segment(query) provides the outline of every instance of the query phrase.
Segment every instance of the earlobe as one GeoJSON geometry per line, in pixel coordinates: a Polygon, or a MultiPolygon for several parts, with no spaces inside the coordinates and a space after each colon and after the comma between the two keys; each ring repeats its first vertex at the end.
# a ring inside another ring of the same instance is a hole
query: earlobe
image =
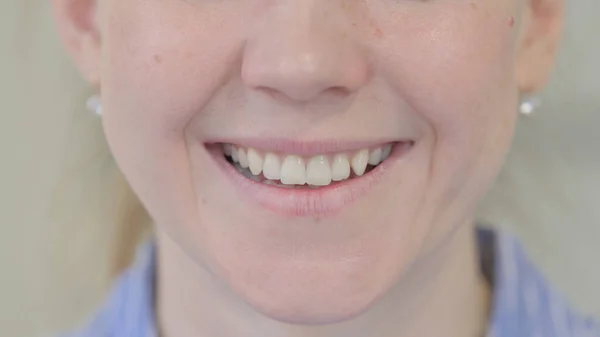
{"type": "Polygon", "coordinates": [[[564,0],[526,0],[524,20],[519,41],[519,46],[516,58],[516,76],[519,86],[521,93],[530,94],[542,90],[548,83],[553,70],[562,34],[564,22],[564,0]]]}
{"type": "Polygon", "coordinates": [[[97,0],[52,0],[53,12],[61,37],[69,52],[73,58],[83,76],[93,85],[98,85],[100,80],[101,44],[101,36],[97,18],[97,0]]]}

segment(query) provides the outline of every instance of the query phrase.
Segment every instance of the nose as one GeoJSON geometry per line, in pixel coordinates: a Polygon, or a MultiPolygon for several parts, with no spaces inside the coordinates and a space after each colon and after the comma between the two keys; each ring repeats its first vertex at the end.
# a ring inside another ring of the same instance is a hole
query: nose
{"type": "Polygon", "coordinates": [[[248,40],[245,46],[242,65],[242,79],[247,87],[296,102],[308,102],[324,95],[348,96],[363,87],[368,80],[369,69],[367,60],[359,45],[350,37],[350,33],[341,22],[340,17],[332,19],[332,11],[318,7],[330,1],[301,0],[300,1],[286,1],[287,7],[274,9],[256,32],[248,40]]]}

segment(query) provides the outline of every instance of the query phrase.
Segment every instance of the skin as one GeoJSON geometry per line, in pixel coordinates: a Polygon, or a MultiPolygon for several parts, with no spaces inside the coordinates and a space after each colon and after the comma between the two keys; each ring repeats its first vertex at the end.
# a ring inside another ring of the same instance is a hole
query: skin
{"type": "Polygon", "coordinates": [[[520,97],[544,88],[550,74],[562,28],[563,0],[433,0],[429,1],[271,0],[223,1],[197,0],[52,0],[61,35],[84,76],[101,92],[104,110],[102,119],[108,142],[122,172],[156,222],[159,253],[156,314],[163,337],[255,335],[268,336],[481,336],[487,325],[490,293],[478,270],[473,231],[475,208],[498,174],[511,143],[520,97]],[[237,139],[285,138],[300,141],[336,140],[341,142],[397,139],[408,134],[418,141],[407,157],[385,174],[382,181],[352,205],[328,217],[279,215],[259,206],[224,178],[203,144],[218,138],[237,139]]]}

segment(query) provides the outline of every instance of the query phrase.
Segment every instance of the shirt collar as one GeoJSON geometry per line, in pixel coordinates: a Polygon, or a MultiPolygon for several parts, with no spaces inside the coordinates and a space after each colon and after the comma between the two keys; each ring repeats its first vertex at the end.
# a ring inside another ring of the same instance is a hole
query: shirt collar
{"type": "MultiPolygon", "coordinates": [[[[489,337],[509,336],[533,336],[522,331],[533,331],[530,325],[532,312],[537,309],[531,307],[537,300],[532,298],[527,303],[527,296],[541,296],[550,291],[526,256],[517,239],[505,233],[478,227],[477,233],[480,255],[481,268],[493,289],[493,305],[488,334],[489,337]]],[[[115,329],[111,336],[124,337],[158,337],[157,327],[154,310],[155,306],[155,290],[156,248],[154,242],[150,240],[139,248],[135,264],[121,277],[106,309],[100,319],[115,329]]],[[[565,308],[560,305],[555,307],[557,317],[566,317],[565,308]]],[[[559,319],[555,324],[562,324],[559,319]]]]}

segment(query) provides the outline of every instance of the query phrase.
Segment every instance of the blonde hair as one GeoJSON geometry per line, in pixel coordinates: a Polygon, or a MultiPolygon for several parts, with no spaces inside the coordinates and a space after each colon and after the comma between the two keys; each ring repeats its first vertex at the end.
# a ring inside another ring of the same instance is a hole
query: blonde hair
{"type": "MultiPolygon", "coordinates": [[[[68,129],[67,144],[62,162],[61,176],[56,187],[50,209],[51,220],[57,223],[61,223],[74,234],[73,240],[77,240],[77,233],[82,229],[96,231],[109,231],[108,236],[103,236],[109,241],[102,244],[107,245],[110,256],[108,274],[113,277],[121,273],[131,262],[138,244],[151,230],[150,217],[130,187],[114,161],[103,133],[101,119],[91,112],[84,111],[86,92],[80,100],[82,109],[75,109],[68,129]],[[78,226],[78,228],[69,228],[69,226],[78,226]]],[[[85,235],[90,237],[89,231],[85,235]]]]}

